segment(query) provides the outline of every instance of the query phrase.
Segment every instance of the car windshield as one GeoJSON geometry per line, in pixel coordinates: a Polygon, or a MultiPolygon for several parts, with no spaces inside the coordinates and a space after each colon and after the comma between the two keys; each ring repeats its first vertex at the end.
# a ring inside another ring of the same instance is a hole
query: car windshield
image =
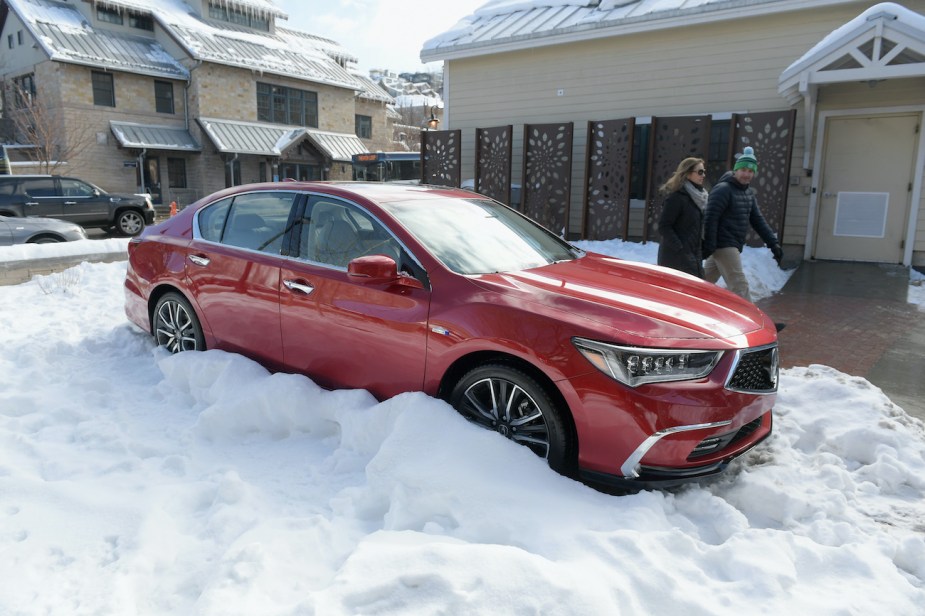
{"type": "Polygon", "coordinates": [[[506,206],[490,200],[446,198],[438,200],[419,200],[383,203],[383,207],[399,220],[427,249],[449,269],[460,274],[475,274],[518,271],[576,258],[580,251],[506,206]]]}

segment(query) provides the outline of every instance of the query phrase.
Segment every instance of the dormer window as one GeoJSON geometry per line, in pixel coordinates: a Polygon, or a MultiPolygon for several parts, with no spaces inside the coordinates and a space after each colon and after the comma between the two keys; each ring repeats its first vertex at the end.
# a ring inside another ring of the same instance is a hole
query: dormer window
{"type": "Polygon", "coordinates": [[[97,19],[101,22],[122,25],[123,23],[123,15],[117,10],[112,8],[101,6],[97,6],[97,19]]]}
{"type": "Polygon", "coordinates": [[[233,6],[226,0],[218,1],[210,0],[209,5],[209,17],[214,19],[265,31],[269,31],[270,27],[270,15],[266,13],[259,13],[253,9],[247,10],[233,6]]]}

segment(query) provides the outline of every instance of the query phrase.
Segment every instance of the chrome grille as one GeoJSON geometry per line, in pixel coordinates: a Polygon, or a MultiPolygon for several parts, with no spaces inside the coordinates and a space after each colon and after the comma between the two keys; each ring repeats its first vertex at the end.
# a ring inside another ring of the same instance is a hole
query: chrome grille
{"type": "Polygon", "coordinates": [[[734,368],[726,386],[730,390],[749,393],[772,393],[777,390],[779,367],[778,351],[777,344],[745,350],[738,352],[734,368]]]}

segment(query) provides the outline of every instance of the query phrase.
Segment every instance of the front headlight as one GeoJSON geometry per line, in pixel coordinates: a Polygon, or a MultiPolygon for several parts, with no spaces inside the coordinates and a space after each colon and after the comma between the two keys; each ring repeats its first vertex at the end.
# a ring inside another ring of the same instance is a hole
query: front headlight
{"type": "Polygon", "coordinates": [[[576,337],[571,340],[580,353],[601,371],[622,383],[632,387],[648,383],[689,380],[701,378],[709,374],[722,356],[723,351],[675,350],[619,346],[576,337]]]}

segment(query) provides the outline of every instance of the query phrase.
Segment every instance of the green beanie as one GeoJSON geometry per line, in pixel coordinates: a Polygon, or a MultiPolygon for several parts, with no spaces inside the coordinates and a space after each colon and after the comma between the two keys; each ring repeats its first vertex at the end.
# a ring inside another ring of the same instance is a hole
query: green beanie
{"type": "Polygon", "coordinates": [[[738,158],[734,165],[733,170],[743,169],[741,168],[749,169],[756,173],[757,169],[757,160],[754,154],[754,151],[752,147],[745,147],[742,154],[738,158]]]}

